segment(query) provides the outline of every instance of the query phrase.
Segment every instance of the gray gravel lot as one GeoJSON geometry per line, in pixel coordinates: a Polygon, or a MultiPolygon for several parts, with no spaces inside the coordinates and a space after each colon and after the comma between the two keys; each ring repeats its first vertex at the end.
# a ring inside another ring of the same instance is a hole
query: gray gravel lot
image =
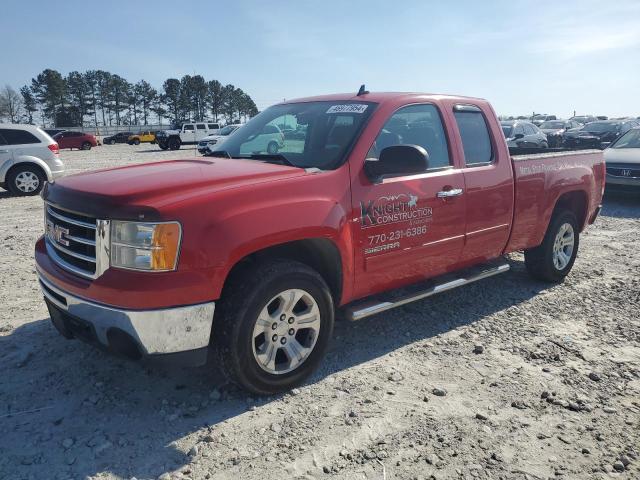
{"type": "MultiPolygon", "coordinates": [[[[255,399],[222,382],[214,367],[191,370],[143,366],[105,354],[79,342],[65,340],[52,328],[35,279],[32,246],[43,230],[41,198],[12,198],[3,191],[0,195],[0,351],[0,477],[21,479],[148,478],[274,479],[291,478],[404,479],[414,478],[545,479],[640,478],[640,197],[607,196],[602,216],[583,236],[574,270],[562,285],[550,286],[528,278],[521,253],[510,256],[511,272],[355,324],[339,323],[326,363],[308,384],[283,396],[255,399]]],[[[70,170],[79,171],[196,155],[192,149],[166,153],[151,145],[118,145],[61,153],[70,170]]]]}

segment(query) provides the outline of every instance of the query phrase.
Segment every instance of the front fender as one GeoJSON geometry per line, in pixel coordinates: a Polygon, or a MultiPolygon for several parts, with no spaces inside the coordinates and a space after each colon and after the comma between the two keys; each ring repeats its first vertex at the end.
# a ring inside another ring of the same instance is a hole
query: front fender
{"type": "Polygon", "coordinates": [[[42,168],[48,181],[51,182],[53,181],[53,177],[52,172],[48,164],[41,159],[37,157],[29,155],[20,155],[16,158],[13,158],[13,160],[6,161],[0,168],[0,181],[4,182],[6,178],[6,175],[10,168],[17,164],[28,163],[32,163],[37,165],[42,168]]]}

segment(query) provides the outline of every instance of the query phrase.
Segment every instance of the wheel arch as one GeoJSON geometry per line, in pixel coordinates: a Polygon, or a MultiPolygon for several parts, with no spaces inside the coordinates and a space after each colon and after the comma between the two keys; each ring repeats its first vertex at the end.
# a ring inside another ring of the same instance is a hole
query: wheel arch
{"type": "Polygon", "coordinates": [[[294,260],[304,264],[317,271],[327,284],[334,298],[334,303],[338,305],[342,296],[344,279],[343,275],[342,260],[339,248],[332,240],[325,238],[308,238],[274,245],[249,253],[237,261],[229,270],[224,280],[222,288],[222,295],[224,295],[224,289],[229,285],[230,281],[258,264],[269,260],[280,259],[294,260]]]}
{"type": "Polygon", "coordinates": [[[36,157],[21,157],[18,161],[14,161],[12,165],[7,169],[4,176],[5,181],[11,173],[17,169],[25,165],[32,165],[39,169],[43,175],[46,181],[52,182],[53,178],[52,173],[49,167],[45,162],[40,159],[36,157]]]}
{"type": "MultiPolygon", "coordinates": [[[[572,211],[576,216],[576,218],[581,232],[585,227],[587,219],[588,203],[588,198],[587,193],[583,190],[573,190],[564,193],[558,197],[555,203],[552,216],[558,212],[564,210],[572,211]]],[[[549,221],[546,227],[548,228],[549,221]]]]}

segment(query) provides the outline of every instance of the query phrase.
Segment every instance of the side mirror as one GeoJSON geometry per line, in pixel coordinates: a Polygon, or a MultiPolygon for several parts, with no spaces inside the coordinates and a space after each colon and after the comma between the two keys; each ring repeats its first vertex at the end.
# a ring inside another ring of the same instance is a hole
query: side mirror
{"type": "Polygon", "coordinates": [[[395,176],[416,174],[425,172],[428,167],[428,153],[423,147],[416,145],[394,145],[385,148],[381,151],[378,160],[373,159],[369,159],[365,161],[364,169],[367,176],[373,183],[377,183],[387,176],[395,176]]]}
{"type": "Polygon", "coordinates": [[[514,139],[520,139],[524,138],[524,134],[520,133],[516,134],[515,133],[514,139]]]}

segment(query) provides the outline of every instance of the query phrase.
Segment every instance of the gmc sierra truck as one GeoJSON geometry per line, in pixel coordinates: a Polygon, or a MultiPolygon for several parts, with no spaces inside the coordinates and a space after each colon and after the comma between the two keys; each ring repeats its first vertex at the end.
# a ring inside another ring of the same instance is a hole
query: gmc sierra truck
{"type": "Polygon", "coordinates": [[[45,233],[35,244],[37,273],[53,324],[64,337],[81,339],[135,359],[163,359],[196,365],[216,361],[232,381],[253,392],[265,395],[286,390],[304,381],[318,365],[327,349],[336,316],[357,320],[509,270],[504,254],[524,250],[525,266],[535,279],[559,283],[570,272],[577,254],[580,232],[597,218],[604,188],[605,166],[601,150],[510,156],[497,116],[488,102],[478,98],[410,93],[370,93],[362,90],[357,94],[338,94],[290,101],[270,107],[242,127],[207,158],[150,163],[68,176],[47,185],[44,191],[45,233]],[[282,123],[305,132],[304,138],[287,139],[275,154],[256,138],[282,123]]]}

